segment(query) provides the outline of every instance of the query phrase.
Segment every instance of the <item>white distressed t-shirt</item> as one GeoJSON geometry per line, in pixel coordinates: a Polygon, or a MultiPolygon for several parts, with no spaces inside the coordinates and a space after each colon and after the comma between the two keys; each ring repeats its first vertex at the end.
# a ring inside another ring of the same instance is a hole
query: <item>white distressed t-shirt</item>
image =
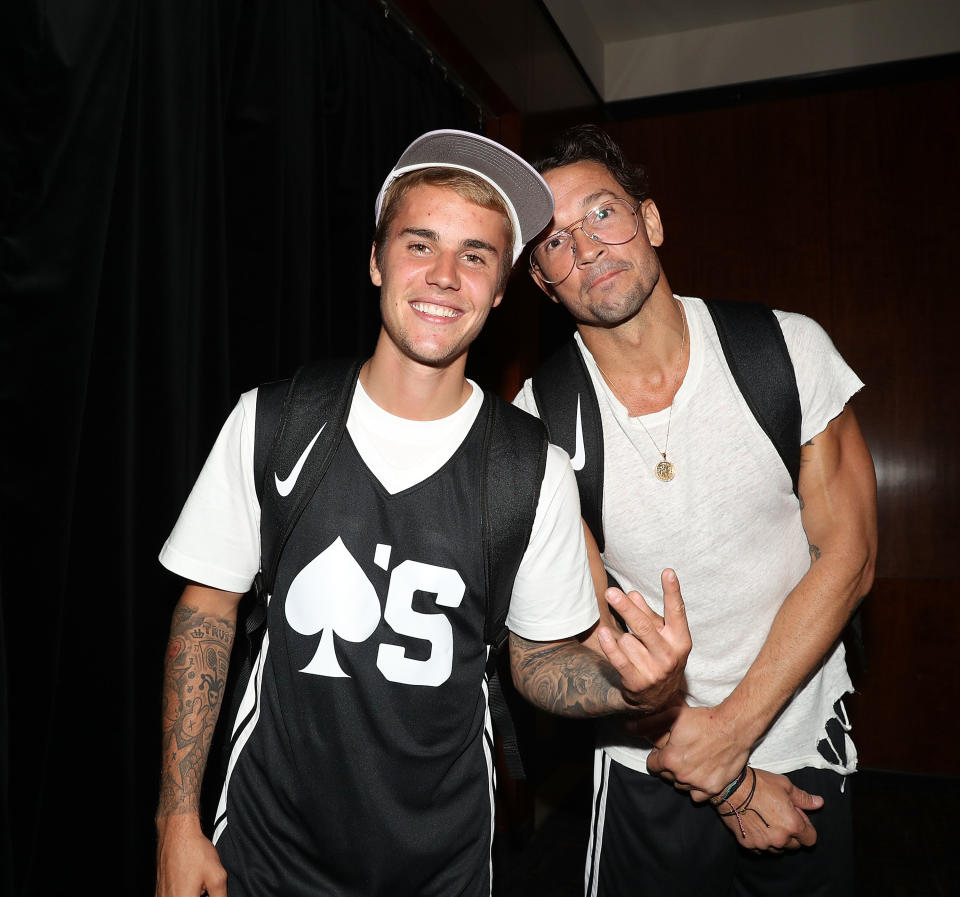
{"type": "MultiPolygon", "coordinates": [[[[254,480],[253,461],[257,390],[243,394],[221,430],[175,526],[160,553],[161,564],[184,578],[226,591],[247,592],[260,566],[259,534],[260,512],[254,480]]],[[[576,483],[565,451],[550,445],[530,541],[517,573],[507,621],[508,629],[527,639],[545,641],[571,637],[589,629],[598,619],[597,603],[590,575],[581,523],[576,483]]],[[[363,461],[391,494],[407,489],[438,471],[462,443],[482,406],[482,391],[470,380],[473,393],[453,415],[434,421],[413,421],[394,416],[373,403],[358,382],[346,427],[363,461]]]]}
{"type": "MultiPolygon", "coordinates": [[[[762,646],[783,600],[810,567],[809,549],[792,484],[782,460],[748,408],[725,361],[710,314],[700,299],[681,298],[688,322],[690,349],[688,370],[674,400],[671,420],[669,408],[633,420],[607,385],[588,350],[576,336],[597,393],[604,434],[604,563],[626,590],[638,589],[655,609],[662,612],[660,572],[668,566],[677,571],[694,644],[685,669],[689,704],[708,707],[720,703],[740,682],[762,646]],[[670,420],[668,459],[676,466],[675,480],[663,483],[653,474],[670,420]]],[[[831,766],[816,750],[836,701],[852,688],[839,644],[795,695],[751,753],[751,763],[772,772],[784,772],[807,766],[821,768],[831,766]]],[[[778,310],[777,314],[796,373],[802,412],[801,443],[818,435],[863,385],[836,350],[826,332],[811,318],[778,310]]],[[[610,721],[602,730],[601,743],[614,759],[632,768],[646,772],[647,742],[627,735],[618,721],[610,721]]],[[[514,401],[520,407],[537,414],[529,379],[514,401]]],[[[847,736],[847,763],[830,767],[846,773],[856,768],[856,750],[847,736]]]]}

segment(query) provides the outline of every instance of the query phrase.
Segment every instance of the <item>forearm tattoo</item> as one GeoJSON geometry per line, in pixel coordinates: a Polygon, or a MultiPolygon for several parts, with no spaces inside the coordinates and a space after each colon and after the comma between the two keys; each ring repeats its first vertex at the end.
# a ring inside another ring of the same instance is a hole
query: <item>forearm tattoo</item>
{"type": "Polygon", "coordinates": [[[578,642],[548,643],[529,641],[511,632],[510,637],[512,671],[518,688],[534,705],[552,713],[576,717],[590,717],[610,714],[623,710],[624,702],[618,685],[619,677],[615,669],[609,662],[578,642]]]}
{"type": "Polygon", "coordinates": [[[198,608],[182,605],[175,611],[166,658],[163,694],[162,727],[163,762],[158,817],[195,811],[198,807],[201,781],[220,706],[235,629],[234,622],[200,613],[198,608]]]}

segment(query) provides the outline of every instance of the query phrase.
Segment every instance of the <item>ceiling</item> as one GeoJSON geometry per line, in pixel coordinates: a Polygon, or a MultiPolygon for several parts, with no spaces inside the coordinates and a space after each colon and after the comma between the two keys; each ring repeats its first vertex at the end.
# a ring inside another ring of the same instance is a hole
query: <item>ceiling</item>
{"type": "Polygon", "coordinates": [[[481,5],[454,0],[421,0],[415,4],[396,2],[398,8],[417,7],[421,21],[424,15],[438,19],[506,97],[516,111],[525,114],[664,95],[721,86],[847,70],[870,65],[960,52],[960,3],[955,0],[659,0],[487,0],[481,5]]]}

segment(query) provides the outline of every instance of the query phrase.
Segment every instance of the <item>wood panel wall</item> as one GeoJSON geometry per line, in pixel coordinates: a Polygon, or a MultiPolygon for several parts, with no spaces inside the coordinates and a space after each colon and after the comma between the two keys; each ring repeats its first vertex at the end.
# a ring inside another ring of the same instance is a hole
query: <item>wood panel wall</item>
{"type": "MultiPolygon", "coordinates": [[[[863,767],[960,775],[957,702],[960,691],[960,550],[957,519],[960,493],[960,415],[956,393],[960,380],[958,268],[960,261],[960,77],[943,73],[928,79],[692,111],[609,121],[603,124],[649,172],[667,235],[661,258],[674,291],[687,295],[755,300],[817,318],[868,387],[852,402],[876,462],[879,489],[880,549],[877,583],[864,608],[867,668],[853,673],[857,690],[851,710],[863,767]]],[[[559,118],[524,120],[523,150],[530,153],[560,122],[559,118]]],[[[537,350],[526,307],[517,313],[529,351],[508,377],[522,377],[537,350]]],[[[524,284],[507,293],[511,302],[540,302],[524,284]]],[[[557,327],[543,310],[539,334],[557,327]]]]}

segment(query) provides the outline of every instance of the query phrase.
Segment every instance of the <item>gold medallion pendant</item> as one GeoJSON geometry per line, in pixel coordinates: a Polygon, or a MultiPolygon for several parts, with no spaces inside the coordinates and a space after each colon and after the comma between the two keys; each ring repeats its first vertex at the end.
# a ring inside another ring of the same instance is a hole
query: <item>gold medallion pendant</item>
{"type": "MultiPolygon", "coordinates": [[[[675,298],[676,305],[682,323],[680,346],[673,386],[673,394],[670,401],[664,445],[662,452],[639,414],[628,419],[639,424],[662,459],[655,467],[655,475],[660,482],[670,482],[676,477],[676,470],[674,464],[667,460],[667,456],[674,403],[680,384],[680,376],[687,331],[687,321],[680,300],[675,298]]],[[[614,395],[626,409],[630,407],[629,403],[623,398],[615,383],[597,362],[598,370],[614,395]]]]}
{"type": "Polygon", "coordinates": [[[663,482],[668,482],[674,479],[675,475],[675,469],[673,464],[665,459],[658,463],[655,469],[655,473],[658,479],[663,482]]]}

